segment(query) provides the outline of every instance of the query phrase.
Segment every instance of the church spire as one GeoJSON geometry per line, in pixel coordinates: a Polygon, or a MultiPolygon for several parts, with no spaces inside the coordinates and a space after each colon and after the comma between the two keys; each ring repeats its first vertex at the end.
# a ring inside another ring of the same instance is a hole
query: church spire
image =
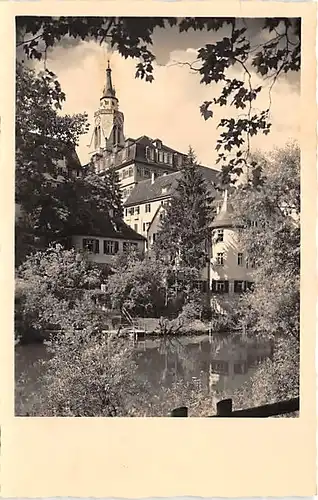
{"type": "Polygon", "coordinates": [[[116,93],[112,83],[112,79],[111,75],[112,71],[110,67],[110,63],[108,59],[108,65],[106,71],[106,84],[103,90],[103,98],[115,98],[116,100],[116,93]]]}

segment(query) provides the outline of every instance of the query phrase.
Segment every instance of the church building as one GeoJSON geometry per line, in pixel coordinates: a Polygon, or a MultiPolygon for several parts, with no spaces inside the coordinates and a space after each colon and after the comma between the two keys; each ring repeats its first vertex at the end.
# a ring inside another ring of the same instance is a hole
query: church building
{"type": "Polygon", "coordinates": [[[148,179],[152,179],[178,171],[183,166],[186,155],[167,146],[160,139],[152,139],[146,136],[142,136],[136,139],[125,138],[124,131],[124,115],[119,109],[119,103],[112,80],[112,71],[108,61],[108,66],[106,70],[106,82],[100,99],[99,106],[94,115],[94,129],[90,145],[90,152],[96,172],[101,175],[108,169],[112,168],[117,172],[121,187],[124,203],[138,182],[148,179]]]}

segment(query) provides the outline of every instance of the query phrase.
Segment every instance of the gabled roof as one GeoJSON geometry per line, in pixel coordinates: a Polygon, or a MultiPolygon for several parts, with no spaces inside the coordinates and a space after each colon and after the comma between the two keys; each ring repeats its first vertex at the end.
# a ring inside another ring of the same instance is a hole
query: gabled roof
{"type": "MultiPolygon", "coordinates": [[[[162,198],[170,197],[177,186],[178,180],[182,176],[182,171],[179,171],[157,177],[153,183],[151,179],[148,179],[140,182],[136,185],[124,204],[125,208],[126,207],[140,203],[144,203],[162,198]],[[165,187],[166,191],[162,192],[165,187]]],[[[211,184],[215,182],[219,172],[211,168],[199,166],[201,172],[204,179],[211,184]]]]}
{"type": "Polygon", "coordinates": [[[129,226],[120,218],[111,219],[106,217],[98,221],[94,220],[94,227],[83,225],[72,228],[72,235],[85,236],[99,237],[108,238],[115,238],[127,240],[138,241],[144,241],[147,239],[135,231],[129,226]]]}

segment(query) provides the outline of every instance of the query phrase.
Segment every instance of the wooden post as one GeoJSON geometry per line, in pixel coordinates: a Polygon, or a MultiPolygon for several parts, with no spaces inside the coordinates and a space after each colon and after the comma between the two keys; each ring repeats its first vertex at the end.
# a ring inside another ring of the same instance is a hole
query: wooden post
{"type": "Polygon", "coordinates": [[[188,408],[186,407],[180,407],[173,410],[172,411],[170,416],[173,417],[188,417],[188,408]]]}
{"type": "Polygon", "coordinates": [[[226,400],[222,400],[217,403],[217,416],[220,417],[226,417],[232,414],[232,399],[224,399],[226,400]]]}

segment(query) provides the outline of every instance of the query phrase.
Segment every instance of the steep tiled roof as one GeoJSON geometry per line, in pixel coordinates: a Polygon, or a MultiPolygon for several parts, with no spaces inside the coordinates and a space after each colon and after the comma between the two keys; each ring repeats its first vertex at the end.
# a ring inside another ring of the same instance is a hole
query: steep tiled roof
{"type": "Polygon", "coordinates": [[[121,219],[117,219],[111,220],[106,217],[99,221],[94,220],[94,226],[92,227],[87,226],[83,225],[72,229],[72,233],[74,237],[74,235],[98,237],[111,238],[116,238],[120,239],[131,240],[143,241],[146,239],[144,237],[135,231],[129,226],[121,219]]]}
{"type": "MultiPolygon", "coordinates": [[[[181,170],[169,174],[158,177],[153,182],[149,179],[139,182],[134,188],[124,205],[129,206],[150,201],[163,197],[171,196],[177,185],[178,180],[182,174],[181,170]],[[165,192],[162,190],[166,188],[165,192]]],[[[211,183],[215,182],[218,171],[211,168],[200,166],[200,170],[204,179],[208,182],[211,183]]]]}

